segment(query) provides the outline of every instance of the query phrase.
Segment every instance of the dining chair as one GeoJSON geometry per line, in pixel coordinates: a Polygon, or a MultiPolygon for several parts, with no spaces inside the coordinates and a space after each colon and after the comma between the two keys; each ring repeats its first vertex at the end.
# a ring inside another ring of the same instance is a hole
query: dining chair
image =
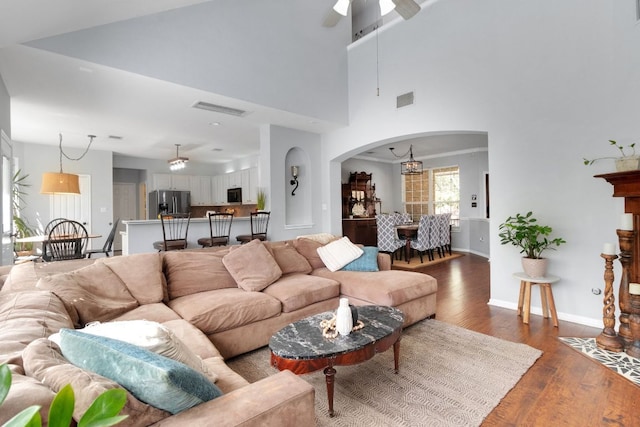
{"type": "Polygon", "coordinates": [[[186,249],[187,247],[187,238],[190,221],[190,213],[174,213],[170,214],[161,214],[160,217],[162,226],[163,240],[154,242],[153,247],[159,251],[166,251],[186,249]]]}
{"type": "MultiPolygon", "coordinates": [[[[44,236],[48,236],[54,226],[69,219],[65,218],[55,218],[47,223],[44,229],[43,234],[44,236]]],[[[47,240],[45,239],[42,243],[42,252],[41,256],[43,260],[47,261],[51,259],[51,255],[47,247],[47,240]]]]}
{"type": "Polygon", "coordinates": [[[85,257],[85,250],[88,244],[88,234],[86,229],[81,223],[71,220],[64,220],[53,225],[46,240],[48,255],[46,261],[56,261],[76,259],[81,259],[85,257]]]}
{"type": "Polygon", "coordinates": [[[88,250],[84,253],[88,256],[86,257],[90,259],[92,254],[97,254],[104,253],[107,257],[111,256],[109,254],[112,250],[113,243],[115,238],[115,236],[120,219],[118,218],[113,224],[112,228],[107,238],[105,243],[101,249],[94,249],[88,250]]]}
{"type": "Polygon", "coordinates": [[[208,216],[209,221],[210,237],[203,237],[198,239],[198,244],[204,247],[223,246],[228,245],[231,227],[233,219],[233,214],[227,213],[209,213],[208,216]]]}
{"type": "Polygon", "coordinates": [[[250,218],[251,234],[247,234],[241,235],[236,236],[236,240],[242,244],[247,243],[255,239],[258,239],[263,241],[267,240],[267,233],[268,225],[270,217],[270,212],[264,211],[258,212],[250,212],[250,218]]]}
{"type": "Polygon", "coordinates": [[[438,254],[445,257],[448,252],[451,256],[450,227],[451,213],[437,214],[438,230],[438,254]]]}
{"type": "Polygon", "coordinates": [[[384,214],[376,215],[378,251],[391,254],[391,263],[398,255],[399,249],[406,245],[405,241],[398,238],[395,228],[396,222],[398,222],[396,215],[392,216],[384,214]]]}
{"type": "Polygon", "coordinates": [[[437,223],[434,215],[421,215],[418,226],[417,239],[412,240],[410,243],[412,249],[418,251],[421,264],[423,261],[423,255],[426,253],[430,262],[434,259],[434,250],[437,246],[437,233],[435,233],[436,240],[434,237],[434,230],[438,229],[434,227],[437,223]]]}

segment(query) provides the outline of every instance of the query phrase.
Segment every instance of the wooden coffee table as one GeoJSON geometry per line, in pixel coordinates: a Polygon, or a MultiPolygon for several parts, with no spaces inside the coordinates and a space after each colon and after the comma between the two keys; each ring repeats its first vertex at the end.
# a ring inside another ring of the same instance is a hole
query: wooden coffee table
{"type": "Polygon", "coordinates": [[[269,344],[271,352],[271,365],[280,370],[289,370],[296,374],[302,374],[324,369],[328,397],[329,415],[334,416],[333,405],[335,366],[357,364],[370,359],[377,353],[384,352],[393,345],[394,351],[394,367],[397,374],[399,369],[399,361],[400,341],[404,316],[400,310],[384,306],[359,306],[358,317],[364,324],[364,328],[353,332],[347,336],[338,336],[332,339],[323,337],[320,321],[333,317],[335,312],[331,311],[312,316],[286,326],[271,337],[269,344]]]}

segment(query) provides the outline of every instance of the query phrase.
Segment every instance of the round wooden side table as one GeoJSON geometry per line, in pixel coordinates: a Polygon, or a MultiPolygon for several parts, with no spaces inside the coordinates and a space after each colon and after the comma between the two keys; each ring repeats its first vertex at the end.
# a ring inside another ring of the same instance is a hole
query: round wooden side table
{"type": "Polygon", "coordinates": [[[548,318],[551,316],[554,326],[558,328],[558,321],[556,309],[551,287],[552,284],[560,280],[558,276],[548,275],[544,277],[536,278],[531,277],[523,272],[512,273],[514,277],[520,280],[520,290],[518,302],[518,308],[517,312],[518,316],[522,315],[523,319],[523,323],[528,324],[530,315],[531,293],[531,286],[537,284],[540,286],[540,291],[543,317],[548,318]]]}

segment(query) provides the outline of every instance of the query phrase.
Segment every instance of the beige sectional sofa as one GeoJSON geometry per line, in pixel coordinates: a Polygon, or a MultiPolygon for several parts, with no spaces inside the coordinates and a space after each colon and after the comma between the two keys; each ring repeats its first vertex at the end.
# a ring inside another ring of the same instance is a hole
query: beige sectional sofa
{"type": "Polygon", "coordinates": [[[76,391],[76,420],[100,391],[119,386],[110,380],[72,365],[62,355],[59,347],[47,338],[62,328],[81,328],[88,323],[140,319],[161,323],[201,359],[205,367],[215,374],[215,383],[224,395],[176,414],[165,412],[139,400],[129,393],[125,411],[130,417],[121,425],[314,425],[314,391],[307,382],[287,371],[279,372],[263,380],[250,384],[225,364],[224,360],[264,346],[274,332],[292,322],[313,314],[336,309],[340,297],[346,297],[355,305],[375,304],[395,306],[405,313],[405,326],[435,315],[437,282],[426,274],[392,270],[389,255],[377,254],[377,271],[328,271],[316,251],[323,243],[308,238],[280,242],[252,242],[246,245],[50,263],[28,263],[0,270],[4,284],[0,290],[0,363],[8,363],[13,372],[14,384],[0,414],[0,424],[28,405],[41,404],[44,417],[55,392],[69,382],[76,391]]]}

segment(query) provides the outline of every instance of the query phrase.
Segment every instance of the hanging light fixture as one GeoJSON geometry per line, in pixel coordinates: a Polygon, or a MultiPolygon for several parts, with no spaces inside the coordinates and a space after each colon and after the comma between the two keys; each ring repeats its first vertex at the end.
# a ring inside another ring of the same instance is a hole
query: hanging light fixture
{"type": "Polygon", "coordinates": [[[395,154],[393,147],[389,148],[392,154],[397,158],[402,158],[409,154],[409,160],[401,162],[401,175],[417,175],[422,174],[423,170],[423,165],[422,161],[418,161],[414,159],[412,151],[412,146],[411,144],[408,152],[400,156],[395,154]]]}
{"type": "Polygon", "coordinates": [[[168,160],[168,162],[170,166],[170,170],[174,171],[183,169],[186,167],[186,163],[190,160],[186,157],[180,157],[179,154],[179,148],[182,144],[175,144],[176,146],[176,157],[172,159],[168,160]]]}
{"type": "Polygon", "coordinates": [[[90,141],[84,153],[79,158],[72,158],[62,151],[62,134],[59,134],[59,158],[60,172],[49,172],[43,173],[40,194],[80,194],[79,183],[79,176],[75,174],[64,173],[62,167],[62,158],[63,154],[69,160],[77,161],[83,158],[88,151],[96,135],[88,135],[90,141]]]}

